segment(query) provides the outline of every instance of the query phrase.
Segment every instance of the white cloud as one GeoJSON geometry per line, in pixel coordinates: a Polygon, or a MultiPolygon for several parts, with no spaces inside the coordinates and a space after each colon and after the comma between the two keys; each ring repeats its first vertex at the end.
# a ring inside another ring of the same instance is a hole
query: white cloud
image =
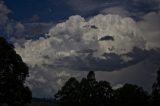
{"type": "Polygon", "coordinates": [[[145,43],[141,34],[142,34],[139,28],[134,20],[130,18],[123,18],[117,15],[98,15],[87,21],[83,18],[79,16],[73,16],[71,17],[65,22],[58,24],[49,31],[49,37],[47,38],[41,38],[38,40],[33,41],[31,40],[28,41],[24,44],[25,48],[21,48],[21,46],[16,45],[16,50],[23,58],[25,62],[32,65],[36,65],[51,64],[53,63],[55,59],[65,57],[67,56],[78,55],[76,52],[81,50],[90,49],[97,50],[97,52],[93,55],[97,56],[101,56],[104,53],[111,53],[122,54],[126,53],[131,52],[134,47],[143,48],[145,48],[145,43]],[[114,37],[114,41],[101,41],[99,40],[102,36],[103,37],[108,35],[114,37]],[[98,28],[95,28],[90,26],[94,26],[98,28]],[[113,51],[109,49],[114,48],[113,51]]]}
{"type": "Polygon", "coordinates": [[[114,37],[114,41],[113,42],[107,41],[109,42],[103,41],[105,42],[99,42],[99,49],[98,49],[101,53],[101,54],[105,52],[112,52],[117,54],[121,54],[130,52],[135,47],[143,48],[145,47],[145,43],[141,34],[142,34],[138,27],[136,23],[133,19],[128,17],[124,18],[120,17],[122,16],[114,15],[105,15],[107,16],[101,15],[99,15],[95,17],[88,23],[94,24],[100,29],[96,31],[98,38],[100,38],[106,35],[110,35],[110,36],[114,37]],[[108,49],[113,48],[115,49],[111,51],[108,49]]]}
{"type": "MultiPolygon", "coordinates": [[[[101,58],[102,54],[107,53],[114,53],[120,55],[122,55],[126,53],[131,52],[133,48],[137,47],[138,48],[144,49],[146,44],[143,37],[142,32],[137,24],[133,19],[128,17],[124,18],[120,16],[116,15],[98,15],[86,21],[82,16],[71,16],[66,22],[60,23],[50,29],[49,33],[49,37],[43,38],[38,39],[40,40],[28,40],[24,43],[24,47],[18,44],[15,44],[17,53],[19,53],[30,68],[30,73],[31,75],[27,82],[32,82],[30,86],[35,93],[35,95],[38,95],[38,91],[35,91],[37,89],[41,89],[47,96],[51,92],[56,91],[70,76],[74,76],[78,73],[85,73],[79,71],[79,72],[66,68],[69,64],[67,62],[61,63],[60,61],[55,63],[56,59],[60,60],[66,57],[75,56],[84,56],[88,54],[84,53],[78,53],[77,51],[83,51],[96,50],[92,54],[96,57],[101,58]],[[110,36],[115,39],[112,41],[100,41],[99,39],[105,36],[110,36]],[[61,67],[56,67],[57,64],[63,64],[63,66],[67,66],[65,68],[61,67]],[[42,89],[45,85],[45,91],[42,89]],[[48,91],[47,93],[47,89],[49,89],[48,91]]],[[[128,61],[131,59],[127,60],[126,56],[124,60],[128,61]]]]}

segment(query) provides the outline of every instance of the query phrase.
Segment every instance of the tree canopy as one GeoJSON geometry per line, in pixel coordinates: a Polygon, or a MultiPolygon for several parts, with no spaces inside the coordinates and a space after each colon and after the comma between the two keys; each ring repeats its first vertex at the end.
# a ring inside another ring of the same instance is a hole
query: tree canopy
{"type": "Polygon", "coordinates": [[[31,101],[31,92],[28,87],[27,87],[24,85],[26,78],[29,74],[28,68],[26,64],[25,64],[21,58],[16,52],[14,49],[14,46],[6,41],[5,39],[0,37],[0,103],[6,103],[9,105],[19,105],[27,103],[31,101]]]}
{"type": "Polygon", "coordinates": [[[116,90],[115,91],[116,102],[116,106],[145,106],[147,105],[147,101],[149,97],[147,93],[147,92],[144,91],[142,87],[138,87],[137,85],[127,84],[126,83],[123,87],[119,88],[116,90]]]}
{"type": "Polygon", "coordinates": [[[66,106],[94,106],[92,105],[100,106],[109,105],[111,106],[113,103],[113,91],[109,83],[110,82],[104,81],[96,81],[94,72],[92,70],[87,76],[87,78],[83,78],[80,82],[78,81],[74,78],[70,78],[65,84],[62,88],[62,89],[58,91],[58,92],[55,96],[55,97],[59,102],[61,105],[66,106]]]}
{"type": "Polygon", "coordinates": [[[83,78],[81,79],[83,80],[79,81],[75,78],[70,78],[65,84],[57,93],[55,96],[56,99],[60,105],[65,106],[107,106],[148,106],[149,104],[148,105],[149,96],[147,92],[143,90],[143,88],[136,85],[130,84],[126,84],[121,87],[117,89],[112,89],[112,88],[109,82],[105,81],[96,81],[95,74],[93,71],[90,71],[87,76],[87,78],[83,78]]]}

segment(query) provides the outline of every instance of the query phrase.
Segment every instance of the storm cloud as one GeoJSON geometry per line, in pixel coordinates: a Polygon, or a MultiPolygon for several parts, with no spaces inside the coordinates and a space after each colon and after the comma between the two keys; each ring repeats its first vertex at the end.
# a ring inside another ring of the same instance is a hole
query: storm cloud
{"type": "Polygon", "coordinates": [[[111,72],[120,71],[134,65],[139,64],[151,58],[154,59],[159,56],[159,47],[155,42],[159,36],[158,37],[159,29],[159,25],[155,26],[151,31],[154,30],[154,32],[152,33],[148,33],[149,29],[146,25],[153,25],[154,23],[153,19],[159,16],[159,13],[154,12],[152,13],[147,13],[143,18],[143,20],[136,21],[130,17],[125,17],[117,15],[102,15],[100,14],[89,19],[86,19],[78,15],[69,17],[69,19],[52,27],[47,35],[49,37],[42,37],[38,39],[34,40],[26,40],[23,47],[17,43],[15,43],[16,51],[22,56],[23,60],[27,63],[30,68],[30,77],[27,82],[34,82],[29,84],[34,92],[34,96],[40,94],[34,90],[38,89],[44,93],[39,96],[46,95],[50,95],[51,92],[55,92],[69,77],[73,76],[77,76],[81,77],[85,75],[88,71],[92,70],[97,71],[111,72]],[[107,35],[114,38],[114,40],[103,40],[99,40],[107,35]],[[153,35],[156,39],[150,39],[153,35]],[[96,26],[96,28],[93,28],[89,26],[96,26]],[[60,73],[64,73],[63,75],[59,76],[60,73]],[[42,89],[45,85],[46,89],[42,89]],[[89,27],[83,27],[88,25],[89,27]],[[153,54],[156,57],[152,57],[153,54]],[[156,31],[158,33],[154,33],[156,31]]]}
{"type": "Polygon", "coordinates": [[[15,11],[8,9],[7,5],[3,2],[0,2],[0,33],[8,40],[13,42],[15,46],[15,49],[29,67],[30,71],[30,76],[27,80],[26,83],[32,90],[34,97],[53,97],[54,93],[62,86],[68,78],[75,77],[79,80],[83,77],[85,77],[89,70],[95,71],[98,80],[105,80],[110,81],[113,87],[121,86],[125,83],[130,83],[137,84],[144,87],[148,90],[151,90],[151,85],[155,79],[155,71],[160,64],[160,20],[160,0],[123,0],[123,2],[118,0],[60,0],[62,1],[54,0],[50,0],[40,1],[39,4],[32,9],[27,7],[19,13],[19,7],[26,5],[25,3],[31,4],[36,4],[36,1],[23,0],[24,4],[17,0],[16,5],[12,4],[17,7],[15,11]],[[22,16],[18,21],[13,16],[19,17],[22,16]],[[42,12],[37,12],[37,10],[41,10],[42,12]],[[46,7],[45,10],[42,6],[46,7]]]}

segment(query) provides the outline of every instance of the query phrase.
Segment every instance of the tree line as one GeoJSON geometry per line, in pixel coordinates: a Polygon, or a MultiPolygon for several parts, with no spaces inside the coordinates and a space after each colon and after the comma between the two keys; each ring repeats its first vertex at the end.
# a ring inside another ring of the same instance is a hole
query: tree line
{"type": "Polygon", "coordinates": [[[136,85],[130,84],[125,84],[121,87],[117,89],[113,89],[108,81],[96,81],[95,74],[93,71],[90,71],[87,76],[87,78],[84,78],[80,81],[73,77],[69,79],[59,91],[55,94],[55,98],[60,106],[160,106],[160,68],[157,73],[157,80],[153,85],[152,89],[152,93],[149,95],[143,88],[136,85]]]}
{"type": "MultiPolygon", "coordinates": [[[[55,94],[55,98],[56,102],[59,106],[109,106],[160,106],[160,68],[157,72],[157,79],[152,88],[152,93],[150,94],[143,90],[143,88],[136,85],[128,84],[126,84],[121,87],[117,89],[113,89],[108,81],[97,81],[95,77],[95,73],[92,71],[88,72],[87,78],[84,78],[80,81],[73,77],[69,79],[59,91],[55,94]]],[[[18,55],[14,49],[14,46],[6,41],[4,38],[0,37],[0,106],[3,104],[7,104],[9,106],[22,106],[31,103],[32,97],[32,93],[30,89],[24,84],[26,79],[29,75],[29,73],[27,65],[23,62],[22,58],[18,55]]]]}

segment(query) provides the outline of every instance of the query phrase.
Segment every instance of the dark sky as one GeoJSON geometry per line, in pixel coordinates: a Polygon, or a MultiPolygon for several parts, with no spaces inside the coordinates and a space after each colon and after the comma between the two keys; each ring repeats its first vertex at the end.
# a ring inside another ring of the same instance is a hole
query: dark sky
{"type": "Polygon", "coordinates": [[[43,22],[56,21],[64,19],[66,19],[70,16],[75,14],[79,14],[85,16],[95,15],[98,14],[99,11],[105,9],[103,8],[107,8],[117,6],[122,6],[130,11],[139,12],[143,12],[145,13],[150,11],[157,10],[156,6],[158,7],[156,3],[154,2],[148,2],[145,0],[144,1],[142,0],[137,3],[135,3],[133,2],[137,0],[123,0],[123,2],[118,0],[76,0],[38,0],[38,3],[37,0],[5,0],[5,4],[9,7],[8,8],[12,10],[11,14],[10,15],[11,18],[18,21],[26,21],[31,18],[35,15],[38,15],[39,17],[39,21],[43,22]]]}
{"type": "Polygon", "coordinates": [[[156,77],[156,70],[160,64],[160,22],[160,0],[122,0],[124,1],[116,0],[0,0],[0,36],[2,36],[15,45],[15,49],[21,56],[24,62],[26,62],[30,70],[30,76],[25,83],[31,88],[34,97],[53,97],[54,93],[61,87],[68,78],[73,76],[79,79],[86,76],[87,72],[92,70],[96,72],[96,76],[98,80],[108,80],[114,88],[118,87],[126,83],[138,84],[140,86],[144,87],[145,90],[150,91],[153,83],[156,77]]]}
{"type": "Polygon", "coordinates": [[[31,18],[35,15],[39,16],[39,21],[44,22],[56,21],[60,20],[65,19],[71,15],[73,14],[72,11],[69,6],[67,6],[65,2],[62,0],[38,0],[38,3],[37,0],[6,0],[6,4],[12,11],[12,13],[10,15],[12,18],[18,21],[26,21],[31,18]]]}

